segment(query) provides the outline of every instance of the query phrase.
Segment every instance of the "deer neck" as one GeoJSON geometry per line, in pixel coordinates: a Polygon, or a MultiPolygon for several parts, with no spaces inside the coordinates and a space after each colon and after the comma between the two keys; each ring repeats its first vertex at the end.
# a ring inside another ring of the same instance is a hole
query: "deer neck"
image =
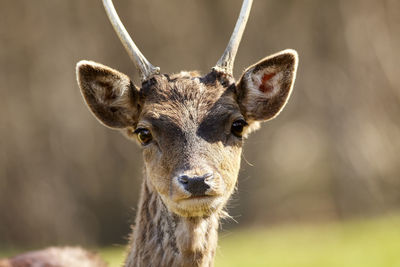
{"type": "Polygon", "coordinates": [[[142,189],[136,221],[131,238],[130,247],[125,266],[129,267],[146,266],[214,266],[214,256],[217,244],[218,233],[219,215],[217,214],[206,217],[193,217],[191,218],[181,217],[169,211],[159,196],[145,180],[142,185],[142,189]]]}

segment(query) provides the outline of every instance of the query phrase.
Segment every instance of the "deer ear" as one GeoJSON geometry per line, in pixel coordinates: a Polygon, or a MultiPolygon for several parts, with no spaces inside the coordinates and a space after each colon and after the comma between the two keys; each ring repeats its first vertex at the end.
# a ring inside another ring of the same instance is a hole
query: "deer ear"
{"type": "Polygon", "coordinates": [[[250,120],[261,121],[270,120],[278,115],[285,105],[291,93],[295,79],[298,61],[297,51],[292,50],[285,50],[265,58],[246,69],[237,85],[239,105],[245,117],[250,120]]]}
{"type": "Polygon", "coordinates": [[[128,76],[101,64],[89,61],[80,61],[77,65],[76,70],[77,80],[83,96],[88,107],[99,121],[106,126],[113,128],[122,128],[134,125],[139,113],[138,108],[139,91],[132,83],[128,76]]]}

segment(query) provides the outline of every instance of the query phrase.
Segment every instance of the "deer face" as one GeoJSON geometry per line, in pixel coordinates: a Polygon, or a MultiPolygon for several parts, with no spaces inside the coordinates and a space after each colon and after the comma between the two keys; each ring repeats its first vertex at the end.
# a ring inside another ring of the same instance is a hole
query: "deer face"
{"type": "Polygon", "coordinates": [[[205,216],[222,209],[234,190],[240,166],[240,157],[244,138],[253,130],[258,128],[259,122],[274,118],[282,109],[291,93],[297,66],[297,54],[292,50],[286,50],[262,60],[246,70],[237,84],[231,75],[215,70],[204,76],[194,73],[183,72],[172,76],[157,74],[146,80],[140,89],[135,86],[126,75],[95,62],[81,61],[77,67],[78,82],[87,105],[99,121],[108,127],[119,129],[138,142],[143,151],[147,183],[161,198],[169,210],[183,217],[205,216]]]}

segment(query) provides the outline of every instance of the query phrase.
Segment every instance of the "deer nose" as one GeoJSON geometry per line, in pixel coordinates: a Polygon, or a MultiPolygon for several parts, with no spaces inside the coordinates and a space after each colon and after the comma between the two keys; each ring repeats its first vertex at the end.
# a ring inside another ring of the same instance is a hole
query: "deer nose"
{"type": "Polygon", "coordinates": [[[208,173],[202,176],[193,176],[191,177],[187,175],[180,175],[178,178],[179,183],[184,187],[184,189],[192,194],[192,196],[204,196],[206,191],[211,187],[205,182],[212,180],[214,175],[212,174],[214,173],[208,173]]]}

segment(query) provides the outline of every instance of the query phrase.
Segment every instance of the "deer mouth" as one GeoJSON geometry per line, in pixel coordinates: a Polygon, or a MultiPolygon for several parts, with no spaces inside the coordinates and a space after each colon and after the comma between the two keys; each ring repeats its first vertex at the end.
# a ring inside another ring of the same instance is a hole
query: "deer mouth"
{"type": "Polygon", "coordinates": [[[175,194],[176,195],[170,196],[161,195],[164,203],[168,206],[169,209],[178,215],[184,217],[198,217],[207,216],[215,212],[224,206],[225,199],[222,194],[213,194],[195,195],[195,196],[188,194],[184,195],[180,194],[179,196],[175,194]]]}
{"type": "Polygon", "coordinates": [[[185,207],[189,209],[193,209],[202,208],[211,209],[216,206],[221,202],[221,200],[220,196],[214,195],[203,195],[201,196],[190,196],[179,201],[178,200],[178,205],[185,207]]]}
{"type": "Polygon", "coordinates": [[[200,196],[198,195],[196,196],[192,196],[187,199],[204,199],[216,197],[214,196],[204,195],[200,196]]]}
{"type": "Polygon", "coordinates": [[[198,196],[191,196],[187,198],[181,200],[181,202],[193,202],[193,204],[197,203],[206,204],[207,202],[211,202],[215,200],[219,196],[205,195],[200,196],[196,195],[198,196]]]}
{"type": "Polygon", "coordinates": [[[181,198],[176,200],[178,201],[177,202],[183,201],[200,200],[204,200],[204,201],[208,200],[212,200],[217,198],[221,196],[220,194],[211,189],[210,189],[205,192],[200,194],[186,194],[185,196],[181,196],[181,198]]]}
{"type": "Polygon", "coordinates": [[[181,215],[187,217],[207,216],[215,212],[222,206],[223,202],[222,198],[218,196],[212,196],[206,195],[204,196],[195,196],[186,198],[179,201],[176,206],[176,212],[181,215]]]}

